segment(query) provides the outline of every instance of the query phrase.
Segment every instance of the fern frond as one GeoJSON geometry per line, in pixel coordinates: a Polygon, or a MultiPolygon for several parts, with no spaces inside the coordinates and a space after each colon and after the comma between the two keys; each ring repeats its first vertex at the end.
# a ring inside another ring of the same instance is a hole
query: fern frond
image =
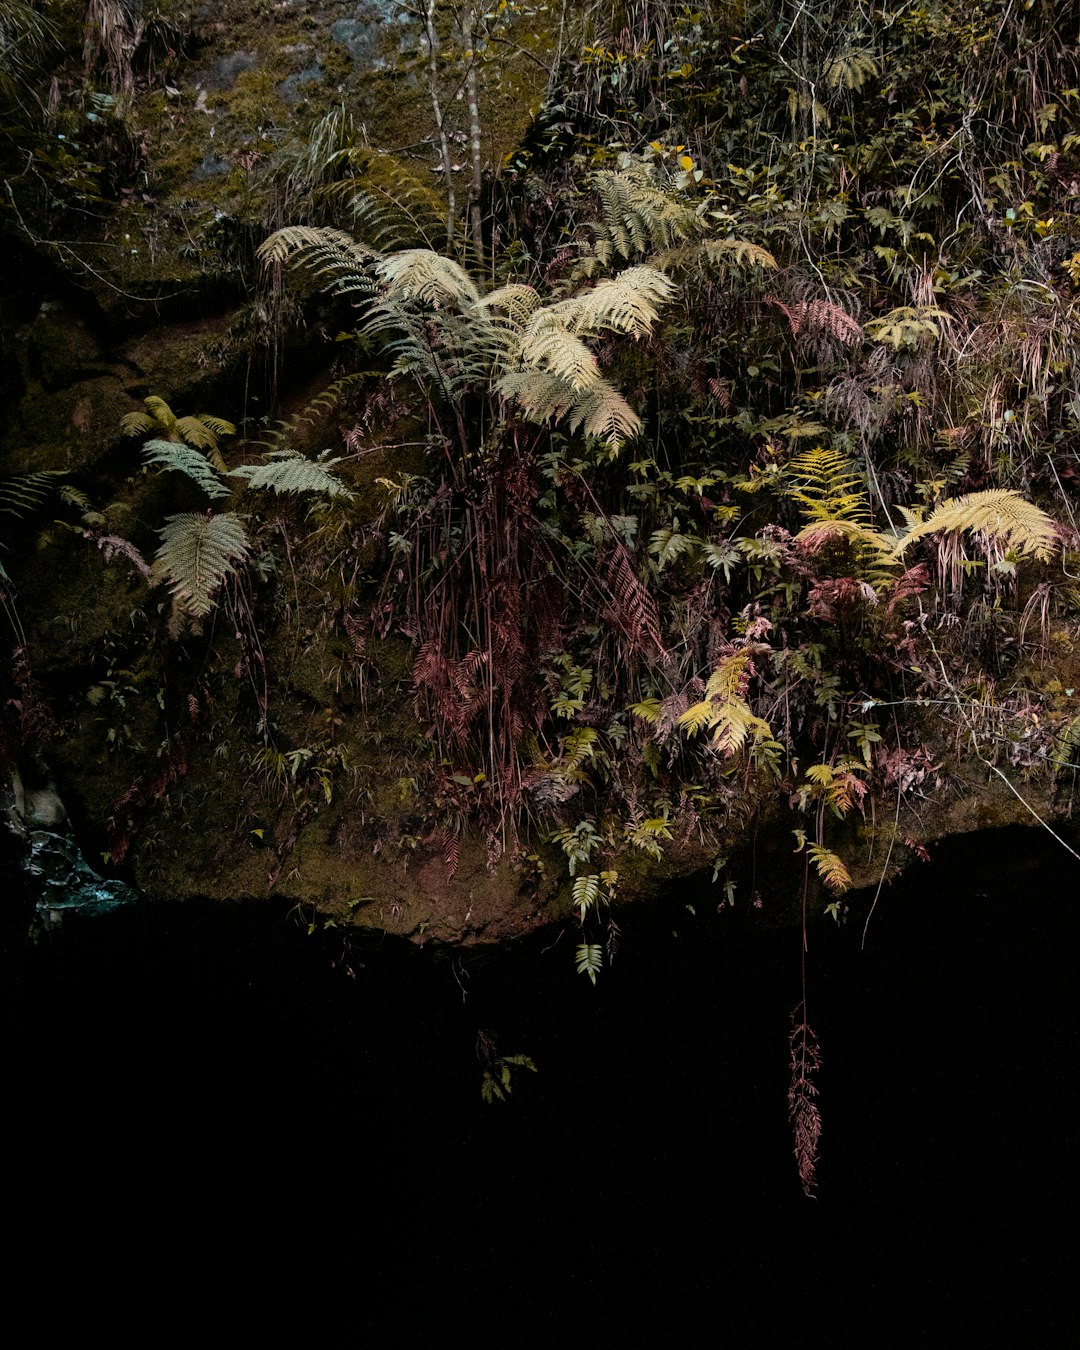
{"type": "Polygon", "coordinates": [[[190,478],[212,499],[230,496],[230,490],[220,479],[202,452],[191,445],[181,442],[155,439],[146,442],[143,447],[143,456],[148,466],[180,472],[190,478]]]}
{"type": "Polygon", "coordinates": [[[602,440],[611,454],[615,454],[625,441],[634,438],[641,430],[641,421],[620,393],[603,379],[578,397],[570,411],[568,422],[571,433],[581,428],[585,435],[602,440]]]}
{"type": "Polygon", "coordinates": [[[327,291],[337,294],[355,292],[374,293],[376,287],[369,273],[372,265],[380,256],[374,249],[357,241],[343,231],[327,227],[289,226],[275,232],[257,249],[257,255],[265,265],[286,263],[306,267],[327,291]]]}
{"type": "Polygon", "coordinates": [[[573,886],[573,904],[579,910],[581,922],[584,923],[587,910],[598,902],[600,890],[600,877],[596,874],[579,876],[575,880],[573,886]]]}
{"type": "Polygon", "coordinates": [[[540,307],[542,302],[539,294],[532,286],[516,283],[504,286],[490,293],[478,302],[478,307],[502,311],[516,327],[524,327],[540,307]]]}
{"type": "Polygon", "coordinates": [[[427,249],[410,249],[379,258],[375,265],[377,273],[389,285],[391,292],[407,300],[415,299],[439,308],[448,303],[459,304],[463,302],[476,305],[481,297],[476,284],[464,269],[453,260],[427,249]]]}
{"type": "Polygon", "coordinates": [[[837,450],[818,447],[798,455],[788,463],[784,473],[794,481],[787,494],[800,504],[811,523],[846,521],[859,523],[867,528],[871,527],[869,507],[861,477],[850,461],[837,450]]]}
{"type": "Polygon", "coordinates": [[[563,380],[547,371],[532,371],[511,371],[501,376],[496,386],[497,392],[509,401],[517,404],[529,419],[544,424],[565,415],[576,403],[574,390],[563,380]]]}
{"type": "Polygon", "coordinates": [[[579,334],[595,333],[607,330],[642,336],[648,333],[659,318],[659,307],[672,299],[678,288],[660,271],[650,266],[636,266],[626,269],[614,278],[600,282],[594,287],[548,308],[546,314],[564,324],[570,330],[579,334]]]}
{"type": "Polygon", "coordinates": [[[151,395],[143,400],[145,406],[155,425],[169,434],[175,434],[177,423],[177,419],[171,408],[161,397],[151,395]]]}
{"type": "Polygon", "coordinates": [[[165,526],[159,531],[162,542],[157,552],[152,569],[155,581],[166,581],[179,606],[190,617],[199,618],[210,612],[214,595],[226,576],[235,571],[235,564],[244,561],[248,552],[248,540],[240,517],[235,514],[183,513],[167,517],[165,526]]]}
{"type": "Polygon", "coordinates": [[[330,470],[340,462],[340,458],[327,458],[329,450],[314,461],[294,450],[272,451],[263,464],[240,466],[230,471],[228,476],[245,480],[248,486],[255,490],[269,490],[279,494],[295,494],[315,492],[348,500],[353,494],[330,470]]]}
{"type": "Polygon", "coordinates": [[[843,861],[838,855],[820,845],[809,844],[807,851],[819,875],[826,886],[835,893],[840,894],[850,889],[852,882],[850,873],[843,861]]]}
{"type": "Polygon", "coordinates": [[[589,225],[593,236],[592,247],[594,255],[606,264],[616,255],[627,260],[661,250],[700,234],[706,226],[693,207],[659,185],[651,166],[639,162],[619,171],[600,171],[593,176],[593,183],[600,201],[602,220],[589,225]]]}
{"type": "Polygon", "coordinates": [[[154,418],[143,412],[131,412],[123,416],[120,420],[120,427],[122,435],[131,437],[144,435],[153,430],[158,425],[154,418]]]}
{"type": "Polygon", "coordinates": [[[733,238],[706,240],[665,250],[650,258],[651,265],[664,272],[682,270],[695,265],[716,268],[737,267],[741,268],[758,267],[774,271],[779,265],[773,254],[761,246],[749,241],[733,238]]]}
{"type": "Polygon", "coordinates": [[[1007,548],[1042,561],[1049,560],[1058,541],[1058,529],[1051,517],[1012,489],[990,489],[943,501],[926,520],[917,522],[899,544],[896,552],[902,556],[912,542],[927,535],[940,532],[954,534],[971,530],[1003,543],[1007,548]]]}
{"type": "Polygon", "coordinates": [[[866,50],[845,51],[827,66],[825,72],[826,83],[833,88],[841,87],[858,92],[868,80],[877,76],[879,72],[877,62],[872,53],[866,50]]]}
{"type": "Polygon", "coordinates": [[[602,967],[603,953],[601,943],[584,943],[577,946],[576,953],[576,967],[577,973],[587,975],[593,985],[596,985],[596,977],[602,967]]]}
{"type": "Polygon", "coordinates": [[[49,496],[56,486],[56,481],[63,471],[55,470],[43,470],[17,475],[0,482],[0,512],[15,517],[21,517],[29,514],[49,496]]]}
{"type": "Polygon", "coordinates": [[[601,378],[595,356],[582,341],[560,326],[551,325],[527,333],[521,346],[520,357],[521,363],[528,367],[547,371],[566,383],[577,393],[598,385],[601,378]]]}

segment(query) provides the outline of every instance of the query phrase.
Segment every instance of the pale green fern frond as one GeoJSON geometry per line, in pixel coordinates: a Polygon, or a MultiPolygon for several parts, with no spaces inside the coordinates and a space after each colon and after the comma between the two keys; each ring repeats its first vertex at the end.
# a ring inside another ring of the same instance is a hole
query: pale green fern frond
{"type": "Polygon", "coordinates": [[[602,220],[588,226],[593,236],[592,249],[595,256],[606,265],[616,256],[628,260],[662,250],[694,237],[703,231],[704,225],[694,208],[658,183],[652,168],[640,162],[619,171],[601,171],[594,175],[593,182],[600,201],[602,220]]]}
{"type": "Polygon", "coordinates": [[[162,542],[156,554],[152,569],[155,581],[166,581],[181,611],[197,620],[211,611],[214,596],[225,577],[235,571],[235,565],[247,558],[248,540],[240,517],[233,513],[183,513],[167,517],[165,526],[159,531],[162,542]]]}
{"type": "Polygon", "coordinates": [[[547,315],[577,334],[597,333],[606,330],[641,336],[647,334],[659,317],[659,307],[672,299],[678,288],[660,271],[650,266],[635,266],[625,270],[613,279],[602,281],[592,288],[548,308],[547,315]]]}
{"type": "Polygon", "coordinates": [[[350,499],[353,494],[330,470],[340,462],[340,458],[327,458],[329,450],[314,461],[294,450],[273,451],[263,464],[240,466],[230,471],[229,476],[245,480],[249,487],[256,490],[269,490],[279,494],[295,494],[314,492],[328,496],[350,499]]]}
{"type": "Polygon", "coordinates": [[[518,328],[523,328],[540,308],[543,300],[533,287],[524,284],[514,283],[502,287],[490,293],[478,302],[478,307],[495,310],[504,313],[509,321],[518,328]]]}
{"type": "Polygon", "coordinates": [[[516,404],[530,420],[545,423],[559,418],[569,412],[576,402],[574,390],[563,380],[551,373],[542,371],[510,371],[501,377],[496,386],[497,392],[509,401],[516,404]]]}
{"type": "Polygon", "coordinates": [[[773,254],[761,246],[748,241],[734,238],[709,239],[664,250],[650,259],[651,265],[664,272],[685,270],[691,267],[727,268],[732,267],[744,268],[759,267],[769,270],[776,270],[778,264],[773,254]]]}
{"type": "Polygon", "coordinates": [[[606,381],[601,379],[597,384],[583,393],[576,401],[570,411],[568,422],[571,432],[582,429],[585,435],[603,441],[611,454],[615,454],[624,442],[636,436],[641,430],[641,421],[620,393],[606,381]]]}
{"type": "Polygon", "coordinates": [[[441,254],[425,249],[411,249],[379,258],[376,264],[376,270],[381,279],[389,284],[391,293],[408,300],[416,300],[439,307],[449,304],[476,304],[481,298],[475,282],[459,264],[441,254]]]}
{"type": "Polygon", "coordinates": [[[203,453],[191,445],[182,442],[155,439],[146,442],[143,447],[143,456],[148,466],[182,473],[191,479],[212,499],[229,496],[229,488],[223,484],[203,453]]]}
{"type": "Polygon", "coordinates": [[[306,267],[329,293],[342,294],[354,292],[373,293],[376,288],[370,274],[371,265],[381,256],[374,249],[355,240],[346,232],[328,227],[290,226],[274,232],[258,249],[258,255],[265,265],[286,263],[306,267]]]}
{"type": "Polygon", "coordinates": [[[902,555],[912,542],[927,535],[942,532],[953,534],[970,530],[985,535],[1017,553],[1048,562],[1058,541],[1058,532],[1054,521],[1043,511],[1011,489],[990,489],[943,501],[926,519],[917,523],[901,541],[897,551],[902,555]]]}
{"type": "Polygon", "coordinates": [[[523,365],[549,372],[565,382],[576,391],[583,391],[597,385],[601,378],[595,356],[581,340],[560,327],[552,326],[527,334],[521,348],[520,358],[523,365]]]}

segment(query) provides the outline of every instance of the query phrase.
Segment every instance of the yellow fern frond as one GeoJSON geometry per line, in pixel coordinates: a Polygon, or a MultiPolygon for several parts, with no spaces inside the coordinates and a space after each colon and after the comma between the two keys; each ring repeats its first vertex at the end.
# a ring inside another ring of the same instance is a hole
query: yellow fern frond
{"type": "Polygon", "coordinates": [[[1048,562],[1058,541],[1058,529],[1051,517],[1011,489],[989,489],[942,502],[927,519],[918,522],[899,543],[897,551],[901,556],[912,542],[927,535],[940,532],[953,534],[969,531],[981,533],[1018,553],[1048,562]]]}

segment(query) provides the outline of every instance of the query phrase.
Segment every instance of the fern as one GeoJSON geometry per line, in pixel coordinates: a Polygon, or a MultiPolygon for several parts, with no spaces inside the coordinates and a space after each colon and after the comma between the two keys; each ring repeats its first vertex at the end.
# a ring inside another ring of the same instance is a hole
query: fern
{"type": "MultiPolygon", "coordinates": [[[[593,183],[600,201],[602,220],[588,225],[593,237],[591,247],[593,257],[604,266],[610,265],[616,257],[628,260],[662,250],[701,234],[706,227],[694,208],[660,185],[651,166],[638,162],[618,171],[600,171],[593,176],[593,183]]],[[[588,271],[589,259],[582,266],[588,271]]]]}
{"type": "Polygon", "coordinates": [[[314,462],[295,450],[271,451],[264,464],[240,466],[230,471],[229,476],[245,480],[249,487],[256,490],[270,490],[279,494],[295,494],[314,492],[347,500],[351,499],[352,493],[330,470],[340,462],[339,458],[327,458],[328,450],[314,462]]]}
{"type": "Polygon", "coordinates": [[[861,90],[866,82],[879,74],[878,65],[873,55],[867,50],[845,51],[827,66],[825,73],[826,83],[833,88],[841,87],[857,92],[861,90]]]}
{"type": "Polygon", "coordinates": [[[234,564],[244,561],[248,552],[248,540],[240,517],[233,513],[213,514],[183,513],[168,517],[165,525],[159,532],[162,542],[157,552],[152,569],[155,581],[167,582],[180,610],[189,617],[198,619],[210,612],[214,595],[226,576],[236,571],[234,564]]]}
{"type": "Polygon", "coordinates": [[[377,251],[357,241],[343,231],[326,227],[290,226],[277,231],[261,244],[256,253],[265,265],[288,264],[307,268],[323,289],[334,294],[375,293],[376,285],[370,273],[372,265],[380,256],[377,251]]]}
{"type": "Polygon", "coordinates": [[[600,876],[595,874],[581,876],[575,879],[573,886],[573,902],[575,907],[579,909],[581,922],[583,923],[588,909],[598,902],[600,891],[600,876]]]}
{"type": "Polygon", "coordinates": [[[481,299],[477,286],[460,265],[451,259],[427,249],[411,249],[377,258],[375,265],[376,274],[388,284],[391,293],[406,300],[414,299],[438,307],[465,302],[476,304],[481,299]]]}
{"type": "Polygon", "coordinates": [[[808,854],[824,884],[837,895],[849,890],[853,880],[846,866],[840,857],[823,846],[811,843],[807,848],[808,854]]]}
{"type": "Polygon", "coordinates": [[[720,663],[707,682],[703,699],[687,708],[678,719],[678,725],[692,736],[704,729],[710,730],[712,747],[725,758],[731,758],[745,749],[769,751],[778,746],[768,723],[754,714],[744,698],[751,671],[749,650],[741,649],[732,653],[720,663]]]}
{"type": "MultiPolygon", "coordinates": [[[[150,396],[144,399],[145,413],[133,412],[122,417],[120,423],[122,434],[129,436],[143,436],[157,432],[161,441],[174,444],[183,443],[203,451],[213,468],[224,474],[227,467],[220,453],[218,442],[220,437],[235,435],[236,429],[232,423],[208,414],[200,414],[178,418],[168,404],[158,396],[150,396]]],[[[178,463],[174,467],[189,472],[178,463]]]]}
{"type": "Polygon", "coordinates": [[[991,489],[943,501],[926,520],[916,522],[899,544],[896,552],[901,556],[915,540],[937,532],[955,534],[970,530],[1002,543],[1008,549],[1046,562],[1050,559],[1058,539],[1057,527],[1051,517],[1011,489],[991,489]]]}
{"type": "Polygon", "coordinates": [[[800,504],[811,523],[822,522],[833,524],[840,521],[853,523],[870,528],[869,506],[861,479],[853,465],[838,451],[819,447],[798,455],[786,465],[785,473],[793,482],[787,494],[800,504]]]}
{"type": "Polygon", "coordinates": [[[221,480],[208,461],[204,453],[183,442],[154,439],[146,442],[143,447],[144,458],[149,466],[183,473],[193,481],[212,499],[230,496],[230,490],[221,480]]]}
{"type": "Polygon", "coordinates": [[[576,967],[577,973],[587,975],[594,987],[596,983],[596,977],[602,967],[603,959],[603,950],[600,943],[581,943],[576,950],[576,967]]]}
{"type": "Polygon", "coordinates": [[[56,481],[62,473],[57,470],[46,470],[20,474],[0,482],[0,513],[20,518],[31,513],[56,489],[56,481]]]}
{"type": "Polygon", "coordinates": [[[647,334],[659,318],[659,307],[671,300],[677,292],[677,286],[659,270],[648,266],[636,266],[627,269],[614,278],[603,281],[578,295],[549,307],[543,313],[547,320],[561,323],[568,331],[579,334],[596,333],[606,330],[641,336],[647,334]]]}
{"type": "Polygon", "coordinates": [[[711,268],[725,268],[733,266],[741,268],[758,267],[771,270],[779,266],[773,254],[763,247],[748,241],[732,238],[710,239],[665,250],[653,256],[650,261],[654,267],[665,272],[685,270],[692,266],[711,268]]]}

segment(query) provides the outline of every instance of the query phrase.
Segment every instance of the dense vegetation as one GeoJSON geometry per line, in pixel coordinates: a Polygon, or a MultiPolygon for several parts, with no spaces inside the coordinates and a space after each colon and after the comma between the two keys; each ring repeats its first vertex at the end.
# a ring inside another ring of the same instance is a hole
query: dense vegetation
{"type": "MultiPolygon", "coordinates": [[[[466,851],[475,877],[501,860],[498,886],[578,913],[577,969],[594,981],[618,942],[609,904],[662,868],[712,867],[722,904],[737,900],[729,858],[754,821],[780,821],[837,920],[853,876],[877,881],[940,827],[922,819],[989,784],[1044,817],[1069,799],[1080,740],[1077,537],[1073,500],[1080,429],[1080,141],[1076,14],[1052,0],[684,4],[604,1],[584,8],[401,6],[394,73],[416,145],[400,150],[390,116],[321,56],[322,108],[305,101],[288,131],[266,111],[275,84],[246,69],[221,107],[222,172],[177,109],[199,26],[176,13],[92,0],[82,56],[47,83],[42,72],[83,38],[82,15],[0,0],[6,242],[37,265],[42,285],[137,329],[154,299],[180,324],[215,294],[230,314],[172,387],[129,377],[124,430],[61,481],[55,460],[24,459],[32,389],[8,416],[8,502],[38,531],[31,507],[62,481],[69,517],[6,593],[13,671],[6,711],[6,753],[101,776],[87,819],[117,863],[133,848],[144,886],[179,884],[187,783],[206,795],[219,832],[208,856],[243,855],[232,877],[291,888],[329,913],[462,938],[477,927],[452,884],[466,851]],[[410,908],[371,860],[424,858],[428,908],[410,908]],[[83,615],[57,600],[59,568],[110,579],[83,615]],[[315,399],[258,411],[316,376],[315,399]],[[71,644],[58,660],[55,621],[68,613],[71,644]],[[243,132],[241,92],[254,101],[260,124],[243,132]]],[[[798,1017],[793,1093],[805,1181],[813,1171],[812,1037],[798,1017]]]]}

